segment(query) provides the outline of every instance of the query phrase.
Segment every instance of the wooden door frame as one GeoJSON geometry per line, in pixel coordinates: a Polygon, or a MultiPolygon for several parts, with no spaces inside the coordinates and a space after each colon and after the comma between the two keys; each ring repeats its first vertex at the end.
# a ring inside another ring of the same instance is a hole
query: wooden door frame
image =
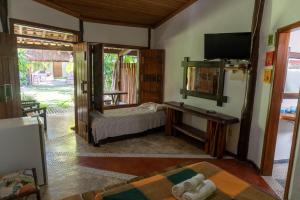
{"type": "MultiPolygon", "coordinates": [[[[103,48],[108,47],[117,48],[132,49],[140,51],[141,50],[145,50],[149,48],[144,46],[126,45],[120,44],[106,43],[102,43],[103,47],[103,48]]],[[[136,104],[123,105],[105,106],[103,104],[103,110],[110,110],[122,108],[136,107],[137,106],[140,104],[140,100],[138,97],[136,104]]],[[[140,65],[140,56],[138,51],[138,65],[140,65]]],[[[140,96],[140,92],[138,88],[137,94],[138,92],[138,96],[140,96]]],[[[104,59],[104,54],[103,56],[103,61],[104,59]]],[[[103,79],[104,81],[104,78],[103,79]]]]}
{"type": "MultiPolygon", "coordinates": [[[[274,77],[272,89],[272,95],[270,101],[270,103],[265,132],[264,143],[261,162],[261,166],[260,171],[262,175],[266,176],[270,176],[272,175],[274,160],[278,131],[279,119],[281,104],[283,98],[287,69],[288,52],[290,37],[290,32],[295,29],[300,27],[300,22],[297,22],[290,25],[281,28],[277,30],[276,37],[275,64],[274,71],[274,77]],[[279,67],[284,66],[286,67],[279,67]]],[[[288,194],[291,176],[293,166],[293,162],[295,155],[296,140],[298,136],[298,131],[299,119],[298,112],[297,114],[297,118],[294,129],[293,142],[292,142],[290,159],[287,179],[285,191],[285,199],[288,194]]],[[[299,102],[298,103],[298,109],[299,107],[299,102]]]]}

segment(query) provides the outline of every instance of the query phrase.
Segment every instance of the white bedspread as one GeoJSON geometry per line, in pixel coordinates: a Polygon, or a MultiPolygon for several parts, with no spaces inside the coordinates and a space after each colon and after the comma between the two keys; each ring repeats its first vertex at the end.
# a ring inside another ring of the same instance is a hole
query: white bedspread
{"type": "Polygon", "coordinates": [[[160,109],[154,109],[157,107],[149,106],[142,105],[137,107],[127,108],[118,109],[105,111],[104,114],[98,113],[92,113],[92,132],[95,142],[112,137],[114,137],[131,134],[141,133],[145,131],[165,125],[165,112],[160,109]]]}

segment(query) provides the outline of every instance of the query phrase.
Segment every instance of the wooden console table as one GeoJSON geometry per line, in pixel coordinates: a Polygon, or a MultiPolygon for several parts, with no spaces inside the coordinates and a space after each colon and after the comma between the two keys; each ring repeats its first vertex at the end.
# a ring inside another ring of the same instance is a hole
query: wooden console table
{"type": "Polygon", "coordinates": [[[173,135],[173,130],[179,131],[193,138],[205,143],[205,152],[209,154],[214,157],[222,158],[224,154],[226,145],[226,137],[227,125],[234,124],[239,122],[238,118],[218,113],[211,112],[208,110],[203,109],[187,105],[181,105],[177,102],[166,102],[165,104],[167,107],[167,117],[166,128],[165,130],[167,135],[173,135]],[[187,113],[203,118],[207,119],[207,131],[205,132],[188,125],[184,124],[182,120],[183,113],[187,113]]]}

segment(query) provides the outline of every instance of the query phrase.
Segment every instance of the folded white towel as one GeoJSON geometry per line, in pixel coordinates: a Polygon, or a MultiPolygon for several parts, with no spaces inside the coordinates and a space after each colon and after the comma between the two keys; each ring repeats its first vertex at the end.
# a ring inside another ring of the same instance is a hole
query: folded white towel
{"type": "Polygon", "coordinates": [[[191,178],[176,185],[172,187],[172,193],[176,199],[180,199],[184,192],[186,192],[194,190],[199,186],[203,186],[203,182],[205,179],[205,178],[203,174],[197,174],[197,175],[191,178]]]}
{"type": "Polygon", "coordinates": [[[184,186],[184,182],[182,182],[172,187],[172,193],[174,197],[178,200],[180,200],[182,195],[183,195],[184,192],[186,192],[184,186]]]}
{"type": "Polygon", "coordinates": [[[214,183],[210,180],[206,180],[205,179],[204,184],[202,187],[200,186],[196,188],[196,190],[189,192],[185,192],[182,196],[182,200],[204,200],[208,198],[210,196],[216,191],[216,187],[214,183]]]}
{"type": "Polygon", "coordinates": [[[202,186],[203,186],[204,183],[202,182],[206,179],[205,178],[203,174],[197,174],[197,175],[185,181],[184,180],[184,185],[185,191],[191,191],[196,189],[197,187],[202,186]]]}

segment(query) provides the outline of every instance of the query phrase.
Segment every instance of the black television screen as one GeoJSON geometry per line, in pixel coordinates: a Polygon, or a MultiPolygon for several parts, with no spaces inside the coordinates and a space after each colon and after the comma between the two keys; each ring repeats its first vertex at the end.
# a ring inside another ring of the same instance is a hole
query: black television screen
{"type": "Polygon", "coordinates": [[[251,33],[246,32],[244,33],[232,33],[210,34],[205,34],[205,59],[246,59],[246,60],[250,58],[251,40],[251,33]]]}

